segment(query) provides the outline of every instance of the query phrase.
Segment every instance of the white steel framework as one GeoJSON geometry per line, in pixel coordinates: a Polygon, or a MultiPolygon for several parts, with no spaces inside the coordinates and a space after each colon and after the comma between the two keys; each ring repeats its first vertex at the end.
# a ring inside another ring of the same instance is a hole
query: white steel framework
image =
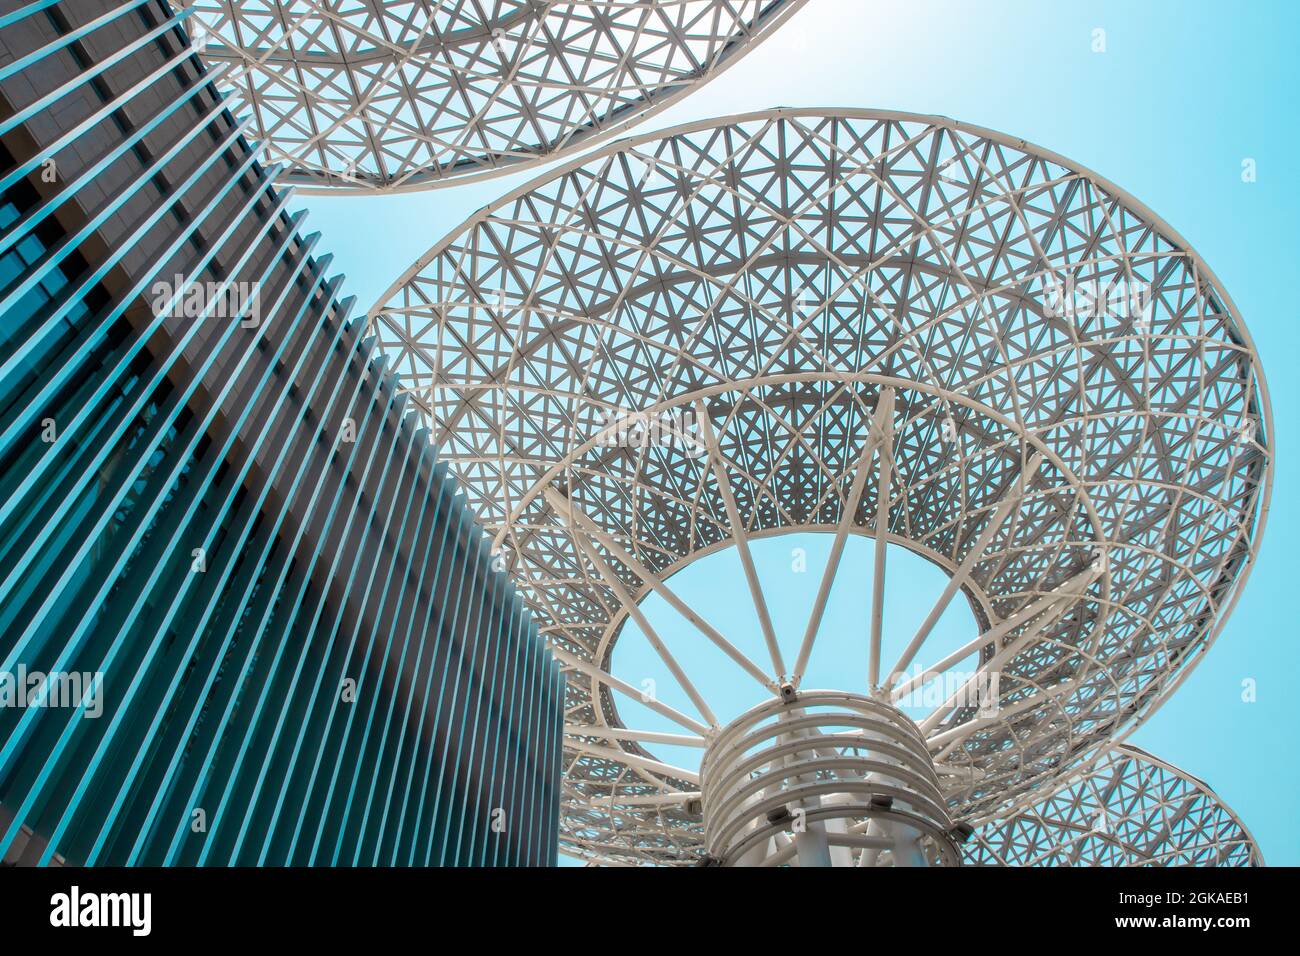
{"type": "Polygon", "coordinates": [[[1005,819],[990,822],[976,832],[964,849],[965,862],[977,865],[1054,866],[1261,866],[1265,862],[1248,829],[1204,782],[1138,748],[1122,744],[1107,753],[1085,772],[1072,776],[1065,786],[1005,819]]]}
{"type": "Polygon", "coordinates": [[[774,698],[748,711],[711,736],[701,766],[702,808],[708,862],[736,866],[903,866],[954,865],[959,858],[952,825],[925,739],[912,721],[887,703],[859,695],[828,691],[806,691],[774,698]]]}
{"type": "Polygon", "coordinates": [[[1026,142],[943,118],[862,110],[777,110],[703,122],[610,145],[503,197],[432,247],[372,309],[370,322],[569,673],[563,827],[565,851],[603,862],[691,863],[704,853],[699,773],[655,758],[656,742],[705,747],[722,731],[705,694],[637,608],[650,592],[664,598],[766,695],[797,696],[833,581],[858,572],[840,562],[848,534],[874,537],[876,557],[862,639],[870,686],[843,689],[895,701],[966,659],[977,662],[972,676],[920,723],[953,820],[975,826],[1028,805],[1139,724],[1176,687],[1218,634],[1254,559],[1271,486],[1272,423],[1259,359],[1229,298],[1205,264],[1168,225],[1112,183],[1026,142]],[[831,533],[834,545],[803,633],[777,635],[749,548],[752,540],[799,530],[831,533]],[[703,555],[734,546],[753,599],[767,655],[756,657],[673,593],[670,577],[703,555]],[[635,620],[693,703],[693,714],[649,701],[679,734],[625,727],[615,699],[639,691],[609,672],[612,647],[627,619],[635,620]],[[887,543],[910,548],[944,570],[951,580],[898,660],[881,659],[887,543]],[[941,656],[926,643],[936,620],[960,592],[979,627],[960,651],[941,656]],[[998,677],[991,706],[972,695],[998,677]]]}
{"type": "Polygon", "coordinates": [[[807,0],[334,0],[196,0],[195,41],[207,61],[229,67],[223,80],[247,106],[270,161],[285,166],[284,178],[310,190],[392,191],[436,186],[505,172],[571,152],[628,127],[721,72],[768,35],[807,0]]]}

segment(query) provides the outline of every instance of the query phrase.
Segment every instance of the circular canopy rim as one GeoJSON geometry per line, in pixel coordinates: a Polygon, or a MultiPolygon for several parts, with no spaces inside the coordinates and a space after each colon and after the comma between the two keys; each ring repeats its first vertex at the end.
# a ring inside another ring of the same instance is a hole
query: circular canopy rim
{"type": "MultiPolygon", "coordinates": [[[[392,195],[428,191],[465,184],[480,183],[504,176],[522,173],[570,157],[578,156],[629,131],[677,103],[727,71],[765,41],[810,0],[776,0],[780,4],[768,10],[763,18],[746,22],[744,30],[732,33],[716,64],[637,100],[633,107],[625,107],[567,131],[562,138],[564,144],[542,143],[527,146],[527,155],[508,159],[498,158],[482,166],[478,161],[424,166],[412,174],[394,182],[395,173],[386,178],[355,175],[356,185],[334,173],[294,164],[286,165],[278,178],[301,195],[392,195]]],[[[222,44],[205,51],[203,57],[213,63],[239,64],[258,56],[258,52],[222,44]]],[[[294,55],[262,56],[265,62],[298,65],[310,62],[311,57],[294,55]]],[[[333,65],[346,68],[376,59],[370,54],[350,61],[340,53],[333,65]]],[[[452,36],[463,44],[468,31],[462,30],[452,36]]],[[[258,113],[257,104],[249,102],[240,92],[240,100],[258,113]]],[[[227,5],[237,7],[240,0],[227,0],[227,5]]],[[[521,19],[521,13],[504,19],[510,21],[521,19]]],[[[177,8],[181,0],[170,0],[177,8]]]]}
{"type": "MultiPolygon", "coordinates": [[[[1224,337],[1249,352],[1257,414],[1266,452],[1255,500],[1255,514],[1246,558],[1234,575],[1212,624],[1158,692],[1145,699],[1137,712],[1123,717],[1121,739],[1143,724],[1189,675],[1194,665],[1218,639],[1253,569],[1265,531],[1272,489],[1275,449],[1271,403],[1259,353],[1229,292],[1197,250],[1169,223],[1126,190],[1072,160],[1012,136],[942,116],[861,108],[822,108],[811,107],[762,110],[700,120],[621,139],[549,169],[475,212],[433,245],[382,294],[369,314],[371,321],[386,311],[385,304],[396,298],[409,283],[457,241],[501,209],[532,192],[560,180],[573,171],[598,165],[603,159],[648,143],[657,143],[695,132],[784,119],[865,120],[920,124],[939,130],[949,130],[1010,147],[1034,158],[1057,164],[1123,203],[1127,210],[1161,235],[1200,275],[1202,286],[1223,311],[1224,337]]],[[[732,380],[724,387],[745,389],[745,380],[732,380]]],[[[694,554],[672,566],[677,571],[699,555],[694,554]]],[[[549,480],[541,477],[534,487],[539,488],[549,480]]],[[[602,710],[592,695],[598,713],[602,710]]]]}
{"type": "MultiPolygon", "coordinates": [[[[1236,811],[1205,780],[1143,748],[1121,740],[1102,750],[1093,758],[1054,784],[1038,793],[1034,802],[1004,817],[996,817],[985,820],[968,852],[982,847],[992,853],[988,843],[990,829],[995,833],[1019,819],[1040,816],[1040,809],[1109,772],[1119,773],[1119,766],[1125,759],[1141,766],[1149,766],[1167,773],[1187,788],[1182,799],[1200,799],[1227,818],[1239,833],[1239,839],[1229,841],[1230,845],[1247,847],[1248,866],[1266,866],[1264,855],[1257,840],[1236,811]]],[[[1120,804],[1118,816],[1122,820],[1132,819],[1135,813],[1150,812],[1144,807],[1126,807],[1120,804]]],[[[1141,854],[1152,854],[1153,847],[1136,848],[1121,842],[1122,846],[1141,854]]],[[[1034,847],[1041,857],[1055,847],[1049,844],[1034,847]]],[[[1100,808],[1108,818],[1116,806],[1109,802],[1100,808]]],[[[1138,859],[1125,865],[1150,865],[1154,860],[1138,859]]]]}

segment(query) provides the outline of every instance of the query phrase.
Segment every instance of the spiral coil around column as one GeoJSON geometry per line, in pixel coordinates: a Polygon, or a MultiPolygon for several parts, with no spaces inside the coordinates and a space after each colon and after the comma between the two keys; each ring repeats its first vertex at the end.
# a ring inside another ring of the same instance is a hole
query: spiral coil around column
{"type": "Polygon", "coordinates": [[[931,756],[915,724],[893,706],[861,695],[831,691],[810,691],[762,703],[730,723],[709,743],[701,767],[706,844],[710,860],[722,865],[895,865],[958,865],[959,855],[931,756]]]}

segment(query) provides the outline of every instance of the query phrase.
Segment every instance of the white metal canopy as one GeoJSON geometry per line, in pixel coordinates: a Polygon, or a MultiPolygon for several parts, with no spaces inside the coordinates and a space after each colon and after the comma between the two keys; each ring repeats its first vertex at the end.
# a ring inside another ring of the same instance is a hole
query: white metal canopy
{"type": "Polygon", "coordinates": [[[309,190],[395,191],[431,187],[508,172],[571,152],[627,128],[720,73],[784,22],[804,0],[329,0],[196,0],[196,43],[207,61],[230,67],[223,80],[249,110],[270,161],[286,165],[285,178],[309,190]]]}
{"type": "Polygon", "coordinates": [[[656,592],[768,694],[799,683],[816,645],[824,590],[856,570],[839,561],[849,533],[877,540],[872,612],[861,637],[874,695],[892,699],[955,663],[928,647],[929,628],[960,591],[980,627],[963,652],[999,678],[995,713],[971,705],[963,687],[921,723],[954,818],[978,823],[1027,805],[1153,712],[1217,635],[1253,561],[1270,491],[1272,424],[1259,359],[1228,297],[1201,259],[1159,218],[1110,182],[1022,141],[943,118],[862,110],[775,110],[701,123],[609,145],[505,196],[433,246],[371,310],[371,325],[568,670],[563,834],[567,851],[602,861],[686,863],[701,852],[697,780],[654,756],[655,731],[623,727],[616,698],[637,691],[608,673],[611,649],[626,619],[634,618],[694,704],[692,714],[655,704],[697,746],[718,730],[702,686],[640,618],[637,603],[656,592]],[[836,540],[806,629],[775,635],[749,542],[794,530],[826,531],[836,540]],[[747,656],[721,623],[675,597],[670,576],[696,559],[728,546],[738,550],[767,653],[747,656]],[[916,550],[952,578],[900,660],[881,659],[887,542],[916,550]]]}
{"type": "Polygon", "coordinates": [[[1047,866],[1263,866],[1263,857],[1246,827],[1204,782],[1132,745],[1121,745],[1105,753],[1095,764],[1070,778],[1064,786],[1006,818],[990,822],[978,830],[965,848],[965,862],[976,865],[1047,866]]]}

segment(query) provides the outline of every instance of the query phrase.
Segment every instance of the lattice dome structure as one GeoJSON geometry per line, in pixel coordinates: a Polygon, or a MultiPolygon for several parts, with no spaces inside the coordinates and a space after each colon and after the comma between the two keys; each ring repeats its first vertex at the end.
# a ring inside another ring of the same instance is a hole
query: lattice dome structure
{"type": "MultiPolygon", "coordinates": [[[[693,863],[705,853],[699,774],[655,757],[656,744],[706,746],[723,721],[639,611],[642,598],[657,593],[766,694],[798,698],[830,590],[849,534],[873,538],[872,611],[862,630],[871,686],[850,689],[890,702],[969,661],[963,692],[996,673],[992,702],[954,692],[920,724],[952,818],[975,827],[1028,807],[1155,710],[1216,638],[1253,562],[1271,485],[1272,423],[1258,355],[1229,298],[1205,264],[1169,226],[1118,187],[1046,150],[944,118],[861,110],[777,110],[699,123],[610,145],[503,197],[433,246],[372,309],[370,322],[568,672],[563,837],[565,852],[600,862],[693,863]],[[776,635],[748,544],[789,531],[826,531],[835,541],[804,633],[776,635]],[[672,574],[721,548],[737,549],[768,653],[758,660],[671,589],[672,574]],[[611,673],[611,651],[628,619],[645,633],[695,705],[693,715],[649,700],[682,734],[625,726],[616,700],[639,691],[611,673]],[[949,576],[947,586],[897,662],[881,660],[886,544],[920,553],[949,576]],[[961,650],[941,656],[926,643],[936,619],[960,593],[979,627],[961,650]]],[[[860,819],[841,837],[863,863],[871,820],[860,819]]]]}
{"type": "Polygon", "coordinates": [[[1050,866],[1262,866],[1264,859],[1247,828],[1204,782],[1132,745],[1121,745],[1108,752],[1086,772],[1070,778],[1066,786],[1008,818],[990,822],[976,832],[965,848],[965,862],[975,865],[1050,866]]]}
{"type": "Polygon", "coordinates": [[[285,178],[304,187],[375,191],[428,187],[506,172],[578,149],[646,117],[722,71],[768,35],[807,0],[412,0],[196,0],[195,40],[207,62],[226,68],[223,80],[249,108],[270,161],[286,165],[285,178]]]}

